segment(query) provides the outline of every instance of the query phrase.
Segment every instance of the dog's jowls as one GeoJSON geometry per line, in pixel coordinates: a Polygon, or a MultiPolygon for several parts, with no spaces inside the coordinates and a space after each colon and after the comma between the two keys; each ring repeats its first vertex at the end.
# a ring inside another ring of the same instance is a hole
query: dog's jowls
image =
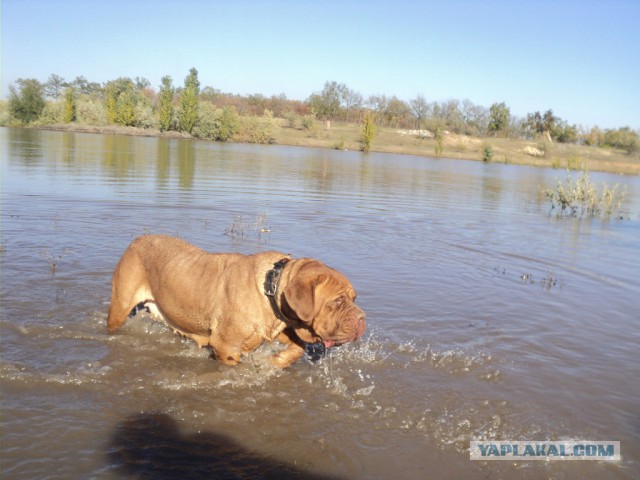
{"type": "Polygon", "coordinates": [[[264,291],[265,274],[287,255],[277,252],[263,252],[252,255],[208,253],[180,239],[157,235],[147,235],[134,240],[124,253],[113,274],[111,300],[107,322],[109,331],[113,332],[123,324],[136,306],[144,303],[156,318],[164,319],[175,331],[195,341],[201,347],[210,346],[219,360],[228,365],[234,365],[241,361],[241,354],[254,350],[264,341],[279,340],[289,346],[271,357],[272,364],[281,367],[289,366],[303,355],[305,343],[322,342],[326,348],[357,340],[365,331],[365,314],[354,302],[356,295],[352,286],[345,276],[316,260],[305,258],[288,260],[280,276],[276,301],[287,321],[278,319],[264,291]]]}

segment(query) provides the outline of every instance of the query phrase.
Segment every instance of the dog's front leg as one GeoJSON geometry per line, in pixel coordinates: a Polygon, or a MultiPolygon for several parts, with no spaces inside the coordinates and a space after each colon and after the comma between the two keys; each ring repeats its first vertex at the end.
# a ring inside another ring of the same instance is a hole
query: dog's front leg
{"type": "Polygon", "coordinates": [[[282,351],[271,356],[270,360],[273,365],[279,368],[286,368],[303,356],[305,351],[303,343],[296,336],[292,329],[285,329],[277,338],[277,340],[288,346],[282,351]]]}

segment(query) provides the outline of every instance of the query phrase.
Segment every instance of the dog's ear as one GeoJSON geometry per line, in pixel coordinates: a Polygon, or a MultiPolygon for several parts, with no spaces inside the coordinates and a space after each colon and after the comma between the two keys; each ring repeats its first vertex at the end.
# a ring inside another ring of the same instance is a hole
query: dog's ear
{"type": "Polygon", "coordinates": [[[310,324],[319,312],[322,305],[318,298],[317,291],[317,287],[326,280],[326,275],[317,271],[320,269],[312,268],[303,268],[289,283],[284,291],[285,300],[289,307],[297,317],[306,323],[310,324]]]}

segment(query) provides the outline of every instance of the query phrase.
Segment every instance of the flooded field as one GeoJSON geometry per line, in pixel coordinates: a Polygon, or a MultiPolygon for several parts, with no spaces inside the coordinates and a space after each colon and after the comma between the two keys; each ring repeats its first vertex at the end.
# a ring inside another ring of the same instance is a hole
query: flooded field
{"type": "Polygon", "coordinates": [[[0,474],[4,479],[51,478],[306,478],[361,479],[486,478],[633,479],[640,470],[640,178],[592,174],[592,181],[623,184],[628,192],[622,219],[557,218],[539,192],[540,185],[551,186],[564,171],[429,158],[270,146],[230,145],[184,140],[4,129],[0,129],[1,181],[1,296],[0,300],[1,382],[0,474]],[[358,304],[366,311],[368,328],[362,340],[333,349],[316,363],[306,359],[281,372],[270,368],[267,358],[276,346],[265,345],[236,367],[226,367],[141,312],[114,335],[106,334],[111,272],[129,242],[143,233],[175,234],[209,251],[250,253],[270,249],[316,258],[346,274],[358,292],[358,304]],[[621,461],[470,461],[470,440],[561,441],[569,439],[621,441],[621,461]]]}

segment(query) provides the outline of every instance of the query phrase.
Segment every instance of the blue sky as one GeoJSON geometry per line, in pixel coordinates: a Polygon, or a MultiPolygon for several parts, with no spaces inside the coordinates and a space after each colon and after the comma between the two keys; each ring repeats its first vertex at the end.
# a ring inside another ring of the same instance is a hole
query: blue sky
{"type": "Polygon", "coordinates": [[[516,116],[552,108],[557,117],[585,126],[640,128],[640,0],[509,0],[447,1],[261,0],[1,0],[2,32],[1,55],[2,98],[7,98],[8,86],[18,78],[36,78],[44,82],[54,72],[69,81],[80,75],[100,83],[123,76],[148,78],[157,90],[162,75],[169,75],[180,86],[191,67],[197,67],[201,84],[237,94],[286,94],[288,98],[304,100],[327,81],[337,81],[364,95],[378,94],[394,95],[407,101],[421,94],[428,100],[466,99],[484,106],[504,101],[516,116]]]}

